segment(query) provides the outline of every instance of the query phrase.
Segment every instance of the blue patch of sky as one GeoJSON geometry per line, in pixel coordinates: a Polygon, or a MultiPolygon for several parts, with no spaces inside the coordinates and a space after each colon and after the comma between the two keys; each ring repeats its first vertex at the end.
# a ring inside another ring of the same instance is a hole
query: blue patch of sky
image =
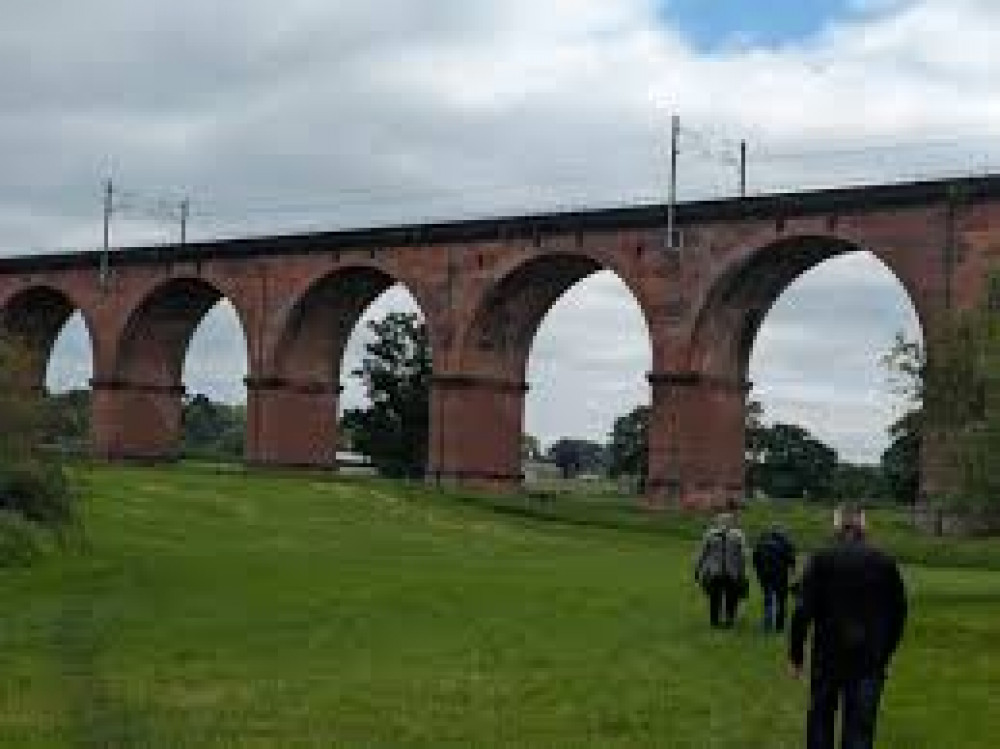
{"type": "Polygon", "coordinates": [[[695,47],[708,50],[731,46],[775,47],[809,38],[834,21],[857,14],[858,0],[660,0],[662,19],[676,26],[695,47]]]}

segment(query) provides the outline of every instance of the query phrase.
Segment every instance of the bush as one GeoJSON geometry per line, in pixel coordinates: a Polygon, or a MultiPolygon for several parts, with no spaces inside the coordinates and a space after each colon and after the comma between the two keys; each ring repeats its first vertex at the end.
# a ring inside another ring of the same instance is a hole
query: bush
{"type": "Polygon", "coordinates": [[[0,510],[18,514],[28,520],[52,529],[58,529],[72,524],[75,519],[75,496],[66,473],[62,466],[54,462],[35,459],[0,468],[0,510]]]}
{"type": "Polygon", "coordinates": [[[0,432],[0,511],[6,517],[2,555],[26,564],[44,549],[33,544],[31,538],[51,537],[60,543],[65,539],[65,531],[76,524],[75,495],[65,470],[55,455],[44,453],[43,446],[47,440],[54,415],[39,386],[38,353],[27,343],[0,331],[0,424],[4,425],[0,432]],[[14,523],[13,517],[19,518],[24,523],[14,523]]]}
{"type": "Polygon", "coordinates": [[[44,536],[44,531],[36,524],[28,520],[18,513],[0,509],[0,567],[19,567],[28,566],[42,556],[47,546],[44,536]]]}

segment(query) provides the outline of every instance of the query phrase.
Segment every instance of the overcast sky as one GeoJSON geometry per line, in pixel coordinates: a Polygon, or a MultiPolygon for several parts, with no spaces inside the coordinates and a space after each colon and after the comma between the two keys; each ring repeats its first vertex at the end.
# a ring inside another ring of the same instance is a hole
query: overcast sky
{"type": "MultiPolygon", "coordinates": [[[[0,32],[0,248],[6,254],[96,247],[100,241],[100,180],[112,174],[123,195],[112,238],[116,245],[174,241],[178,226],[169,216],[184,195],[193,202],[190,236],[202,238],[621,204],[663,199],[670,113],[683,116],[680,182],[683,199],[732,193],[734,142],[749,139],[751,190],[766,191],[983,171],[1000,164],[1000,3],[995,0],[374,0],[288,0],[277,5],[254,0],[135,2],[128,0],[36,0],[8,13],[0,32]]],[[[871,257],[844,256],[812,271],[787,291],[766,322],[754,349],[751,373],[770,419],[801,422],[852,460],[877,459],[894,406],[877,360],[898,328],[919,336],[912,310],[896,280],[871,257]]],[[[615,277],[601,274],[581,283],[554,307],[538,334],[530,362],[527,428],[548,443],[563,434],[604,439],[615,416],[648,398],[649,342],[635,303],[615,277]]],[[[241,399],[245,352],[232,312],[220,307],[205,320],[190,353],[185,377],[188,388],[228,400],[241,399]]],[[[79,326],[70,324],[58,344],[48,379],[57,388],[86,382],[91,362],[79,326]]],[[[393,294],[372,312],[407,306],[405,295],[393,294]]]]}

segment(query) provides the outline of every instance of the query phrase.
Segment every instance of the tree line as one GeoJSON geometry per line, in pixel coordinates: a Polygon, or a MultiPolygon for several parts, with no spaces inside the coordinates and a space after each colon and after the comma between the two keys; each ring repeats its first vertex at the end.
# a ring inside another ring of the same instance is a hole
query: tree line
{"type": "MultiPolygon", "coordinates": [[[[185,398],[182,408],[181,454],[187,457],[224,460],[243,458],[246,423],[246,406],[242,404],[229,404],[213,401],[205,394],[196,394],[185,398]]],[[[66,455],[85,455],[88,448],[90,427],[90,390],[76,389],[62,393],[46,395],[44,408],[50,415],[41,437],[44,449],[66,455]]]]}
{"type": "MultiPolygon", "coordinates": [[[[747,492],[775,497],[824,498],[883,498],[906,502],[914,498],[906,492],[913,486],[900,486],[894,474],[886,470],[887,466],[906,461],[904,472],[913,478],[917,476],[917,451],[893,463],[900,454],[897,437],[883,455],[881,465],[860,465],[842,461],[836,451],[802,426],[779,422],[765,424],[760,402],[752,399],[747,405],[745,455],[747,492]]],[[[605,452],[604,467],[611,478],[627,475],[645,477],[647,470],[649,407],[643,405],[616,419],[605,452]]]]}

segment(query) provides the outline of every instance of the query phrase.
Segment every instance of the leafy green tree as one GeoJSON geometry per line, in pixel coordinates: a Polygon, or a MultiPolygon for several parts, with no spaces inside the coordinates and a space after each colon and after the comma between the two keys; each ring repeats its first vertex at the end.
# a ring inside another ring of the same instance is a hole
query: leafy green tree
{"type": "Polygon", "coordinates": [[[601,472],[603,468],[605,449],[603,445],[588,440],[563,437],[556,442],[549,448],[548,456],[559,468],[564,479],[572,478],[580,473],[593,472],[601,472]]]}
{"type": "Polygon", "coordinates": [[[923,371],[922,395],[925,441],[930,440],[934,465],[936,501],[957,510],[996,512],[1000,507],[1000,313],[1000,275],[995,270],[987,278],[988,295],[978,307],[952,313],[937,323],[933,337],[928,343],[929,353],[923,371]]]}
{"type": "Polygon", "coordinates": [[[906,409],[902,416],[889,427],[890,444],[882,454],[880,462],[885,489],[889,496],[897,501],[908,503],[916,502],[919,490],[921,439],[923,416],[923,398],[926,361],[923,349],[919,343],[908,340],[900,331],[895,337],[892,348],[883,358],[883,364],[888,369],[892,391],[903,397],[906,409]]]}
{"type": "Polygon", "coordinates": [[[937,318],[927,341],[927,354],[899,334],[885,362],[895,378],[897,390],[909,399],[912,408],[890,427],[891,445],[881,459],[887,483],[897,497],[913,502],[918,493],[922,449],[929,452],[929,500],[957,511],[1000,511],[1000,313],[1000,273],[994,268],[986,278],[986,294],[977,306],[950,312],[937,318]]]}
{"type": "Polygon", "coordinates": [[[33,379],[36,368],[30,351],[15,340],[8,338],[0,338],[0,422],[4,426],[0,431],[0,461],[7,465],[32,459],[37,453],[46,436],[49,411],[45,408],[43,393],[33,379]]]}
{"type": "Polygon", "coordinates": [[[891,348],[882,358],[882,362],[889,374],[891,390],[902,397],[911,410],[919,409],[922,404],[926,359],[924,351],[920,343],[906,338],[903,332],[897,331],[891,348]]]}
{"type": "Polygon", "coordinates": [[[644,485],[648,467],[648,432],[650,416],[650,406],[640,405],[627,414],[616,419],[613,426],[608,452],[608,472],[613,479],[623,475],[631,475],[640,477],[640,484],[644,485]]]}
{"type": "Polygon", "coordinates": [[[763,457],[765,427],[763,421],[763,406],[759,400],[752,398],[747,401],[745,409],[745,468],[746,492],[748,496],[753,496],[757,487],[755,481],[760,471],[758,467],[762,461],[763,457]]]}
{"type": "Polygon", "coordinates": [[[831,498],[850,501],[857,501],[869,499],[877,499],[885,497],[887,491],[882,468],[876,465],[863,465],[841,462],[835,468],[832,489],[831,498]]]}
{"type": "Polygon", "coordinates": [[[197,394],[185,402],[182,415],[184,453],[191,455],[220,458],[240,458],[243,454],[246,423],[245,407],[214,402],[203,394],[197,394]]]}
{"type": "Polygon", "coordinates": [[[759,447],[760,461],[750,467],[754,474],[752,484],[764,490],[768,495],[778,497],[828,497],[832,495],[835,472],[838,462],[837,452],[824,444],[800,426],[780,423],[776,423],[761,430],[759,447]]]}
{"type": "Polygon", "coordinates": [[[921,411],[912,409],[891,425],[889,429],[890,444],[882,454],[880,462],[881,470],[887,494],[898,502],[914,503],[918,496],[920,476],[920,452],[921,442],[920,433],[921,411]]]}
{"type": "Polygon", "coordinates": [[[542,456],[541,443],[537,437],[533,435],[524,433],[521,438],[521,456],[522,460],[539,460],[542,456]]]}
{"type": "Polygon", "coordinates": [[[352,373],[362,379],[371,403],[368,408],[347,410],[344,414],[341,425],[351,433],[355,449],[369,457],[382,474],[398,477],[423,477],[426,468],[428,436],[428,414],[432,365],[430,345],[426,326],[416,315],[409,313],[390,313],[384,319],[368,323],[374,337],[366,346],[366,352],[361,367],[352,373]]]}
{"type": "Polygon", "coordinates": [[[45,396],[45,406],[47,413],[44,441],[47,445],[64,452],[85,453],[89,444],[90,430],[90,389],[75,389],[62,393],[55,394],[50,393],[45,396]]]}
{"type": "Polygon", "coordinates": [[[16,515],[28,521],[60,532],[77,521],[75,496],[66,473],[55,454],[43,448],[50,430],[50,412],[46,406],[43,391],[34,380],[34,375],[39,369],[31,351],[11,338],[0,336],[0,475],[0,511],[16,515]]]}

